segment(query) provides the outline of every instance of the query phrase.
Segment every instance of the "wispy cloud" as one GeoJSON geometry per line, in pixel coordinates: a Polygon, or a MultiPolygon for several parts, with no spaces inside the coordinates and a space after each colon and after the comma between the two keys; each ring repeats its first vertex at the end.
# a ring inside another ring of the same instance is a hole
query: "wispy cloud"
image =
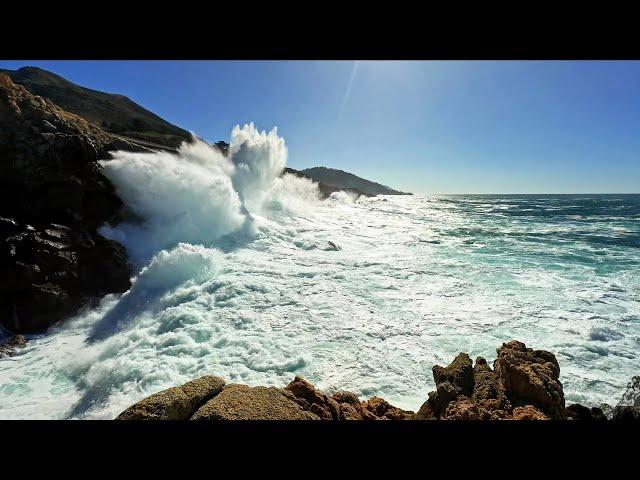
{"type": "Polygon", "coordinates": [[[353,64],[350,76],[340,108],[338,114],[338,119],[341,119],[345,108],[349,100],[352,88],[357,71],[359,63],[359,61],[354,61],[353,64]]]}

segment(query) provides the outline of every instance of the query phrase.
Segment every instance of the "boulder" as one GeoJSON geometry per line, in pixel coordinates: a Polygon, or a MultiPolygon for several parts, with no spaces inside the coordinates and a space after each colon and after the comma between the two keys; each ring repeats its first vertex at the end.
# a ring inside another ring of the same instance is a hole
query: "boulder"
{"type": "Polygon", "coordinates": [[[222,391],[213,398],[197,409],[190,419],[195,420],[320,420],[319,415],[306,411],[296,402],[292,393],[284,389],[263,386],[253,387],[237,384],[233,384],[225,386],[222,391]]]}
{"type": "Polygon", "coordinates": [[[566,414],[563,390],[559,378],[560,368],[555,356],[550,352],[528,348],[524,343],[515,340],[504,344],[496,350],[498,355],[494,363],[495,372],[505,387],[507,397],[513,406],[520,406],[533,405],[553,419],[566,419],[566,414]]]}
{"type": "Polygon", "coordinates": [[[179,387],[173,387],[154,394],[128,408],[117,417],[118,420],[186,420],[204,403],[221,392],[225,383],[223,379],[213,376],[204,376],[198,379],[188,382],[179,387]]]}

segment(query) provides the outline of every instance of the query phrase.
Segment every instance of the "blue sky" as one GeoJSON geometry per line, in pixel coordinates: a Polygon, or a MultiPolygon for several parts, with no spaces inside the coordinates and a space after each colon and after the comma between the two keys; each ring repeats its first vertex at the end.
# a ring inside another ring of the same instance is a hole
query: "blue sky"
{"type": "Polygon", "coordinates": [[[396,188],[417,193],[640,193],[640,62],[476,61],[197,61],[28,61],[0,61],[0,67],[14,69],[26,65],[40,66],[81,85],[104,91],[123,94],[169,121],[210,140],[227,139],[234,124],[253,121],[262,130],[277,126],[289,149],[289,165],[297,169],[320,165],[343,169],[396,188]]]}

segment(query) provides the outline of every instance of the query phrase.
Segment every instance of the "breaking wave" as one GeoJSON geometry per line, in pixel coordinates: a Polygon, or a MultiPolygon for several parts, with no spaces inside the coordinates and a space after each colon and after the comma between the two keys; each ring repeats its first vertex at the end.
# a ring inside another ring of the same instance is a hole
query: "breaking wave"
{"type": "Polygon", "coordinates": [[[493,360],[496,347],[512,338],[555,353],[561,366],[561,378],[568,401],[591,405],[615,403],[638,368],[640,337],[640,259],[640,196],[591,197],[549,196],[411,196],[358,198],[340,191],[321,201],[317,186],[308,179],[281,174],[287,159],[286,146],[275,130],[266,134],[249,125],[233,128],[228,157],[199,139],[181,146],[177,153],[116,153],[102,166],[131,212],[126,223],[101,228],[102,233],[123,243],[137,267],[131,289],[123,295],[107,295],[94,310],[86,310],[44,336],[34,336],[17,356],[0,360],[0,418],[113,418],[129,405],[150,394],[209,373],[250,385],[285,385],[298,373],[326,391],[344,389],[365,397],[377,395],[402,408],[417,410],[434,386],[430,367],[449,363],[461,351],[493,360]]]}

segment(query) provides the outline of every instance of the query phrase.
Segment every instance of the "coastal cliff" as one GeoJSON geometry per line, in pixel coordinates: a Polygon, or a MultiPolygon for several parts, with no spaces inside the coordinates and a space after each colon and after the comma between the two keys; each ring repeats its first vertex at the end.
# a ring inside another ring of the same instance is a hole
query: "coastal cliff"
{"type": "MultiPolygon", "coordinates": [[[[601,421],[609,419],[601,407],[588,408],[578,404],[566,405],[560,377],[560,368],[553,352],[528,348],[521,342],[513,340],[499,347],[492,369],[482,357],[476,358],[475,365],[467,354],[461,353],[446,367],[434,366],[432,370],[436,388],[416,413],[395,407],[380,397],[373,397],[363,402],[354,393],[341,391],[328,395],[297,375],[285,388],[228,384],[220,377],[204,376],[181,385],[153,394],[128,408],[118,416],[117,420],[592,420],[601,421]]],[[[615,408],[605,406],[608,415],[615,420],[640,421],[640,377],[634,377],[621,401],[615,408]]]]}
{"type": "Polygon", "coordinates": [[[12,332],[29,333],[42,331],[75,312],[92,297],[129,290],[131,273],[123,246],[99,235],[95,230],[105,222],[116,224],[121,218],[124,206],[110,181],[102,175],[98,160],[109,157],[107,152],[118,149],[142,150],[146,148],[105,132],[98,127],[75,115],[60,108],[48,99],[34,95],[5,75],[0,73],[0,238],[0,324],[12,332]]]}

